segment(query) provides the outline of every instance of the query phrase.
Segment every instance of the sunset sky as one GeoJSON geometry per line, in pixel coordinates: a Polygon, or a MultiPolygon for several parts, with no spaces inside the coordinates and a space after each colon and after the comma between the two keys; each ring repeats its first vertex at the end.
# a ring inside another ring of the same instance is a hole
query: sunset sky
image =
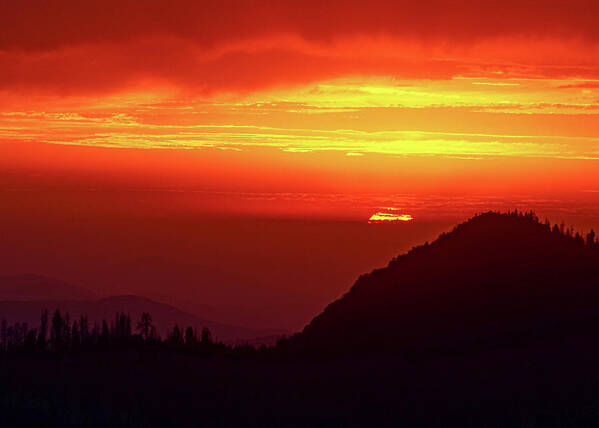
{"type": "MultiPolygon", "coordinates": [[[[347,221],[364,223],[397,219],[400,228],[420,221],[422,233],[391,246],[364,262],[364,270],[380,263],[404,247],[442,231],[444,227],[477,211],[512,208],[534,209],[556,221],[566,220],[581,229],[599,226],[599,9],[597,1],[376,1],[274,1],[59,0],[51,2],[26,0],[6,2],[0,14],[0,198],[7,237],[48,240],[59,224],[90,218],[100,235],[111,228],[109,219],[193,217],[295,219],[303,221],[347,221]],[[35,237],[26,235],[34,223],[39,229],[35,237]]],[[[18,251],[6,269],[67,276],[67,267],[54,272],[43,254],[58,250],[50,245],[34,251],[22,243],[18,251]]],[[[305,299],[317,306],[350,286],[354,271],[325,293],[305,299]]],[[[73,241],[63,254],[77,253],[82,246],[73,241]]],[[[82,282],[85,272],[70,277],[82,282]]],[[[224,249],[222,257],[232,257],[232,251],[224,249]]]]}

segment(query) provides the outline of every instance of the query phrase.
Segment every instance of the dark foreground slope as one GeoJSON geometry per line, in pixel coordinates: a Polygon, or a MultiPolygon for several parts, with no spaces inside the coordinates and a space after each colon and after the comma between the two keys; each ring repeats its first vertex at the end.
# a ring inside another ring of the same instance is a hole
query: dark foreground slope
{"type": "Polygon", "coordinates": [[[433,359],[405,361],[387,353],[367,356],[318,360],[257,357],[237,359],[219,358],[198,358],[182,354],[94,353],[77,358],[0,360],[0,427],[333,427],[567,427],[578,428],[599,426],[599,374],[596,349],[590,353],[588,343],[564,342],[570,352],[561,352],[564,348],[533,347],[525,352],[516,349],[433,359]]]}
{"type": "Polygon", "coordinates": [[[330,305],[290,342],[297,348],[314,348],[329,352],[370,349],[391,349],[408,352],[433,351],[465,352],[472,348],[516,346],[537,341],[560,340],[565,336],[595,334],[599,329],[599,249],[592,234],[584,239],[538,221],[534,214],[510,214],[486,213],[473,218],[431,243],[412,249],[408,254],[397,257],[388,266],[361,277],[347,294],[330,305]]]}

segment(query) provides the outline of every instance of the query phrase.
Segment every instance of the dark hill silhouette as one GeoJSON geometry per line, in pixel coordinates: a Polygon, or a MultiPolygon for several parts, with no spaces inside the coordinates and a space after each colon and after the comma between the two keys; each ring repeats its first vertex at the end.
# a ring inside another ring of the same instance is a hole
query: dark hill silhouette
{"type": "Polygon", "coordinates": [[[98,297],[95,293],[85,288],[56,279],[32,274],[24,274],[12,276],[0,276],[0,300],[15,300],[19,301],[36,300],[90,300],[98,297]]]}
{"type": "Polygon", "coordinates": [[[429,244],[422,245],[392,260],[388,266],[360,277],[348,293],[330,305],[297,335],[290,340],[291,346],[346,351],[350,350],[391,348],[407,351],[439,350],[464,351],[473,347],[501,347],[550,340],[581,334],[595,335],[599,325],[599,248],[592,232],[586,238],[559,227],[539,222],[534,214],[488,212],[476,216],[429,244]]]}
{"type": "Polygon", "coordinates": [[[94,300],[46,300],[24,301],[0,301],[0,319],[6,319],[8,323],[21,322],[27,322],[30,327],[38,327],[40,323],[40,316],[43,310],[47,309],[51,314],[57,308],[64,314],[68,313],[71,319],[77,319],[82,316],[87,316],[91,325],[95,322],[101,324],[103,320],[112,320],[117,312],[122,312],[130,315],[132,320],[136,323],[140,318],[142,313],[150,313],[157,329],[157,333],[165,337],[168,330],[176,324],[180,326],[190,326],[200,330],[205,327],[211,331],[215,338],[228,343],[237,343],[247,340],[251,341],[264,336],[265,340],[259,343],[271,343],[281,336],[265,338],[269,336],[282,333],[275,331],[254,330],[238,326],[230,325],[209,320],[190,314],[170,305],[157,302],[143,297],[127,295],[129,296],[115,296],[94,300]]]}

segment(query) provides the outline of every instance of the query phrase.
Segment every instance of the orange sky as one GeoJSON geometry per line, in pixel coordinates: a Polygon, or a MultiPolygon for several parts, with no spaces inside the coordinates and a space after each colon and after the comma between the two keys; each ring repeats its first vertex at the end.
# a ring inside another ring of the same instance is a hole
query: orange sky
{"type": "MultiPolygon", "coordinates": [[[[362,2],[182,1],[175,8],[167,1],[99,1],[64,1],[53,2],[25,1],[6,4],[0,19],[0,137],[4,188],[18,188],[56,182],[54,187],[111,185],[121,188],[154,188],[174,190],[271,193],[455,195],[508,197],[539,194],[590,200],[597,189],[599,146],[599,32],[594,18],[599,7],[593,1],[502,2],[501,6],[473,1],[441,2],[382,1],[365,8],[362,2]]],[[[243,211],[245,207],[229,203],[230,209],[243,211]]],[[[333,203],[330,213],[340,210],[333,203]]]]}
{"type": "MultiPolygon", "coordinates": [[[[599,187],[599,31],[594,18],[599,8],[594,1],[506,1],[501,6],[477,1],[432,2],[382,1],[365,8],[362,2],[213,1],[181,1],[176,7],[163,0],[146,1],[142,7],[136,1],[61,1],[50,3],[33,1],[11,2],[0,17],[0,141],[4,188],[30,186],[56,181],[55,186],[77,185],[198,191],[274,193],[451,195],[508,197],[540,194],[591,201],[599,187]]],[[[229,209],[244,212],[244,206],[231,203],[229,209]]],[[[340,211],[333,203],[329,214],[340,211]]]]}
{"type": "MultiPolygon", "coordinates": [[[[97,253],[116,254],[103,236],[120,235],[143,241],[135,226],[109,231],[111,219],[166,219],[176,225],[181,216],[206,215],[220,217],[330,219],[364,222],[396,216],[411,238],[398,244],[385,241],[387,234],[379,231],[370,243],[347,244],[354,261],[364,260],[364,270],[475,212],[490,209],[534,209],[558,222],[563,218],[580,228],[599,227],[599,5],[596,1],[379,1],[183,0],[175,3],[164,0],[59,0],[51,2],[24,0],[3,4],[0,27],[0,219],[11,227],[12,247],[0,248],[10,262],[4,268],[84,281],[89,270],[73,275],[69,257],[82,254],[81,266],[98,259],[97,253]],[[71,236],[60,264],[50,257],[56,230],[69,230],[70,221],[95,221],[89,243],[71,236]],[[37,254],[24,244],[39,240],[37,254]],[[41,263],[27,267],[33,253],[41,263]]],[[[324,304],[348,287],[353,271],[329,289],[315,283],[314,290],[326,290],[310,304],[324,304]]],[[[252,238],[241,244],[252,255],[258,243],[252,238]]],[[[332,251],[314,250],[324,265],[332,251]]],[[[334,248],[342,232],[324,238],[334,248]]],[[[282,251],[278,245],[273,253],[263,248],[265,260],[282,251]]],[[[263,272],[238,283],[258,281],[263,272]]],[[[222,245],[235,246],[232,234],[222,245]]],[[[223,291],[220,298],[229,299],[232,293],[223,291]]],[[[123,260],[138,250],[122,253],[123,260]]],[[[315,236],[326,235],[324,225],[315,236]]]]}

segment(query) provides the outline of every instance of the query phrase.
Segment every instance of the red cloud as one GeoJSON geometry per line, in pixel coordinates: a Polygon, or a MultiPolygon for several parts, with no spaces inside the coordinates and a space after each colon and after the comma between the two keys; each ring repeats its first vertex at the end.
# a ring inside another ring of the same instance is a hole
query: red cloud
{"type": "Polygon", "coordinates": [[[351,74],[384,74],[407,78],[449,78],[458,74],[545,77],[573,76],[591,78],[599,75],[596,52],[599,39],[599,30],[595,18],[599,13],[599,3],[592,1],[504,1],[500,5],[478,1],[380,1],[371,6],[356,0],[333,1],[233,0],[181,0],[175,4],[165,0],[90,0],[22,1],[5,4],[0,19],[0,89],[27,89],[66,93],[112,92],[138,85],[159,83],[205,93],[225,91],[249,91],[270,85],[299,83],[351,74]],[[572,43],[562,53],[554,52],[553,43],[572,43]]]}
{"type": "Polygon", "coordinates": [[[596,17],[599,13],[599,4],[594,0],[547,1],[505,0],[499,3],[474,0],[440,1],[385,0],[367,4],[361,0],[335,0],[324,2],[317,0],[292,1],[280,0],[181,0],[175,3],[167,0],[88,0],[58,0],[51,2],[39,0],[22,0],[4,4],[0,19],[0,49],[26,49],[45,50],[79,43],[120,42],[139,37],[163,35],[189,39],[202,45],[212,45],[231,41],[280,33],[297,34],[308,40],[328,41],[333,38],[363,34],[384,34],[402,37],[435,38],[469,41],[491,37],[521,35],[536,36],[581,37],[596,41],[599,37],[596,17]]]}

